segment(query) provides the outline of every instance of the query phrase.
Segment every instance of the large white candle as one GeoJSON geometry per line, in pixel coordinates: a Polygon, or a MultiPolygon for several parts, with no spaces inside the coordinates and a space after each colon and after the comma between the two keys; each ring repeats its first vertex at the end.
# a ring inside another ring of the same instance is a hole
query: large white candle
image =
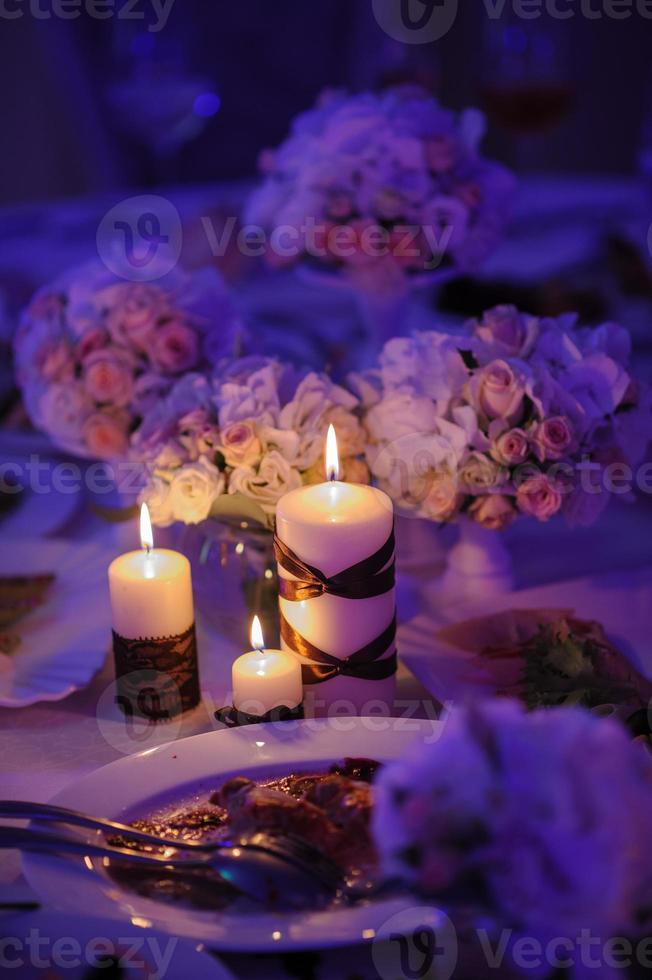
{"type": "MultiPolygon", "coordinates": [[[[329,482],[297,489],[283,496],[277,506],[276,529],[279,539],[303,561],[330,577],[372,556],[387,542],[393,528],[393,508],[390,497],[374,487],[342,483],[337,478],[339,470],[336,449],[333,459],[334,432],[325,462],[329,482]]],[[[395,613],[395,593],[392,589],[384,594],[364,599],[350,599],[328,594],[300,601],[279,600],[281,613],[298,633],[319,649],[338,659],[344,659],[374,640],[390,625],[395,613]]],[[[339,676],[311,687],[311,696],[326,703],[319,707],[325,709],[335,700],[350,701],[357,712],[375,699],[391,705],[395,691],[395,679],[369,680],[339,676]]],[[[291,579],[291,575],[279,566],[279,576],[291,579]]],[[[394,651],[393,642],[383,656],[394,651]]]]}
{"type": "Polygon", "coordinates": [[[292,654],[284,651],[265,648],[259,618],[255,615],[251,630],[251,640],[254,650],[244,654],[235,661],[232,668],[233,702],[235,708],[248,714],[261,716],[278,707],[296,708],[303,700],[301,667],[296,657],[292,654]]]}
{"type": "Polygon", "coordinates": [[[142,550],[129,552],[118,557],[111,563],[108,570],[113,629],[118,635],[127,639],[146,638],[159,639],[181,635],[193,625],[194,617],[190,563],[184,555],[171,550],[153,548],[152,530],[147,507],[143,504],[141,511],[141,534],[142,550]]]}

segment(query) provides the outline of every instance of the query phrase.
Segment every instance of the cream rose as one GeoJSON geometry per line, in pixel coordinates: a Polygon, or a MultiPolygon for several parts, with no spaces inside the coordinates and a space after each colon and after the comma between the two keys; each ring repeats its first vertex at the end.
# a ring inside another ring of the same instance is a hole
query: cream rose
{"type": "Polygon", "coordinates": [[[489,530],[502,531],[516,518],[516,512],[513,502],[509,497],[499,494],[489,494],[475,499],[469,508],[468,513],[476,523],[489,530]]]}
{"type": "Polygon", "coordinates": [[[277,500],[287,492],[302,485],[302,480],[299,471],[291,466],[278,451],[272,450],[265,455],[257,469],[250,466],[240,466],[232,471],[229,482],[229,494],[241,493],[258,503],[263,511],[268,515],[275,514],[277,500]]]}
{"type": "Polygon", "coordinates": [[[170,500],[170,483],[159,476],[153,475],[139,498],[139,502],[146,502],[149,510],[152,522],[158,527],[166,527],[175,521],[170,500]]]}
{"type": "Polygon", "coordinates": [[[169,505],[174,519],[189,524],[196,524],[206,519],[210,514],[213,503],[224,490],[224,476],[204,457],[200,457],[197,461],[187,464],[174,473],[170,486],[169,505]]]}
{"type": "Polygon", "coordinates": [[[370,409],[366,417],[366,426],[372,440],[378,443],[386,442],[390,443],[409,435],[425,435],[435,432],[438,420],[436,410],[431,399],[407,392],[396,392],[388,395],[370,409]]]}
{"type": "Polygon", "coordinates": [[[459,481],[461,486],[465,491],[476,495],[489,492],[506,481],[506,472],[498,466],[496,462],[479,452],[471,452],[461,466],[459,472],[459,481]]]}

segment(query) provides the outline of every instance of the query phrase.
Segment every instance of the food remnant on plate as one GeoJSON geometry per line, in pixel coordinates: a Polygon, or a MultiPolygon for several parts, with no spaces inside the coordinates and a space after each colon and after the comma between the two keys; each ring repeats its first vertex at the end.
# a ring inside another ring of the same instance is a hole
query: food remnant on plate
{"type": "MultiPolygon", "coordinates": [[[[131,826],[174,840],[217,841],[233,836],[244,838],[260,832],[282,836],[289,834],[300,837],[327,855],[350,877],[372,877],[376,867],[376,857],[370,826],[373,798],[371,783],[380,763],[365,759],[346,759],[325,773],[303,772],[257,781],[244,776],[234,776],[205,798],[179,808],[132,821],[131,826]]],[[[225,909],[242,898],[238,892],[211,872],[189,873],[130,868],[117,865],[111,870],[112,877],[139,894],[165,901],[179,902],[203,909],[225,909]]],[[[115,844],[125,843],[115,836],[110,841],[115,844]]]]}

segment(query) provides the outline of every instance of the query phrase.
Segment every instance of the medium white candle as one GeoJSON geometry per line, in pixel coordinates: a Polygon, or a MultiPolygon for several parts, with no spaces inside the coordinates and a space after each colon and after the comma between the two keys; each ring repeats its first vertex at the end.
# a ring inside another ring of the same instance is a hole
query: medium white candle
{"type": "Polygon", "coordinates": [[[191,570],[189,560],[177,551],[154,548],[151,524],[147,508],[144,503],[141,509],[141,551],[133,551],[117,557],[111,564],[108,571],[113,629],[118,635],[127,639],[146,638],[159,639],[180,635],[190,628],[194,621],[191,570]]]}
{"type": "Polygon", "coordinates": [[[261,716],[278,707],[296,708],[303,700],[302,676],[300,663],[294,655],[285,651],[265,648],[259,618],[255,615],[251,630],[251,639],[253,650],[242,655],[234,662],[232,670],[233,702],[235,708],[248,714],[261,716]]]}
{"type": "MultiPolygon", "coordinates": [[[[385,544],[393,528],[393,506],[389,497],[377,488],[340,482],[336,446],[331,426],[326,466],[329,482],[297,489],[283,496],[277,506],[276,529],[279,539],[303,561],[330,577],[372,556],[385,544]]],[[[306,600],[295,601],[279,598],[281,613],[295,630],[319,649],[339,659],[344,659],[376,638],[390,625],[395,612],[395,593],[392,589],[382,595],[354,600],[326,594],[306,600]]],[[[310,688],[312,697],[325,700],[324,709],[337,698],[350,702],[358,712],[375,699],[391,705],[395,691],[395,678],[373,681],[339,676],[310,688]]],[[[291,575],[279,566],[279,576],[291,579],[291,575]]],[[[392,653],[393,643],[385,653],[392,653]]]]}

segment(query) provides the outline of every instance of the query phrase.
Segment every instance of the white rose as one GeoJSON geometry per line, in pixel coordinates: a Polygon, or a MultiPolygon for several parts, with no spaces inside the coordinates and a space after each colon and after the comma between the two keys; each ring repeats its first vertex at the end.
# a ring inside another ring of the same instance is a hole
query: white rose
{"type": "MultiPolygon", "coordinates": [[[[357,399],[344,389],[330,381],[326,376],[310,373],[299,383],[293,399],[282,410],[279,417],[279,428],[297,433],[299,437],[299,445],[294,463],[300,469],[306,469],[313,465],[323,450],[324,442],[324,431],[329,421],[338,426],[338,418],[343,419],[344,415],[338,416],[338,410],[344,410],[348,415],[357,404],[357,399]]],[[[347,423],[347,431],[350,436],[350,428],[347,423]]]]}
{"type": "Polygon", "coordinates": [[[196,461],[185,465],[174,474],[170,486],[168,502],[174,519],[187,524],[198,524],[209,516],[214,500],[224,491],[224,476],[203,456],[196,461]]]}
{"type": "Polygon", "coordinates": [[[437,414],[434,404],[429,398],[421,397],[409,392],[396,392],[388,395],[370,409],[365,418],[366,427],[373,441],[392,443],[396,440],[408,435],[425,435],[435,432],[437,424],[437,414]]]}
{"type": "Polygon", "coordinates": [[[152,522],[158,527],[166,527],[173,523],[174,519],[170,498],[170,483],[158,476],[152,476],[139,497],[139,503],[146,502],[147,504],[152,522]]]}
{"type": "Polygon", "coordinates": [[[39,421],[46,432],[52,435],[54,439],[68,443],[80,440],[83,422],[94,409],[94,406],[80,382],[69,382],[65,384],[56,384],[46,389],[41,398],[38,408],[39,421]]]}
{"type": "Polygon", "coordinates": [[[456,507],[457,495],[453,474],[456,472],[458,457],[449,440],[442,435],[413,433],[404,435],[385,446],[376,453],[369,453],[371,471],[382,487],[398,505],[410,510],[415,510],[432,519],[439,520],[449,519],[456,507]]]}
{"type": "Polygon", "coordinates": [[[265,455],[257,469],[249,466],[240,466],[232,471],[229,482],[229,494],[240,493],[257,502],[266,514],[275,514],[277,500],[286,493],[302,485],[300,473],[275,449],[265,455]]]}

